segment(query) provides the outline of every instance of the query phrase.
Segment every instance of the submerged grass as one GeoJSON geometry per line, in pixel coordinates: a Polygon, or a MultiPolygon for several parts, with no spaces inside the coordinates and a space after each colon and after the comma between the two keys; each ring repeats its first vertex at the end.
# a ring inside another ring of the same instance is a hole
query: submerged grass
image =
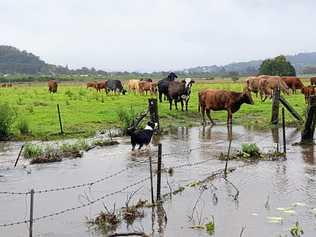
{"type": "MultiPolygon", "coordinates": [[[[60,139],[59,132],[59,125],[56,104],[60,105],[61,113],[65,134],[62,138],[69,137],[85,137],[93,135],[98,130],[106,129],[116,127],[124,128],[132,120],[134,115],[146,110],[150,96],[143,96],[132,93],[125,95],[106,95],[104,92],[98,93],[93,89],[87,89],[82,85],[78,84],[60,83],[57,94],[48,94],[46,84],[16,85],[11,88],[0,88],[0,104],[5,102],[16,111],[17,118],[24,118],[28,123],[29,130],[33,133],[22,137],[19,136],[18,120],[11,120],[14,126],[10,126],[10,130],[5,130],[6,133],[10,132],[17,139],[42,139],[46,140],[55,139],[60,139]]],[[[230,79],[220,82],[207,81],[195,83],[192,88],[192,92],[189,104],[188,112],[177,111],[175,110],[169,111],[169,104],[166,100],[158,105],[162,128],[183,126],[191,126],[200,125],[200,115],[197,111],[198,98],[197,95],[200,90],[206,88],[212,88],[238,91],[242,91],[243,87],[243,82],[232,83],[230,79]]],[[[254,97],[255,105],[243,105],[239,111],[234,114],[233,119],[233,123],[242,124],[249,126],[266,127],[270,127],[271,105],[271,101],[262,102],[257,98],[254,97]]],[[[304,117],[306,106],[304,101],[304,97],[300,92],[294,95],[285,96],[294,108],[304,117]]],[[[227,111],[217,111],[211,113],[212,117],[218,121],[226,121],[227,111]]],[[[286,117],[287,123],[293,123],[294,119],[286,111],[286,117]]]]}

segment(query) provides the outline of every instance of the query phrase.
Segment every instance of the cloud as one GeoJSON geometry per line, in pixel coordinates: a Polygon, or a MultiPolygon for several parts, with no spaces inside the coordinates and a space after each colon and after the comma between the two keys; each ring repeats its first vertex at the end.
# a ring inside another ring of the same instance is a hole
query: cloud
{"type": "Polygon", "coordinates": [[[95,0],[88,1],[61,0],[1,0],[0,28],[2,31],[0,44],[9,44],[33,52],[50,63],[65,65],[76,68],[84,66],[100,68],[110,70],[140,70],[144,71],[161,70],[170,70],[199,65],[224,64],[235,61],[256,59],[270,57],[279,54],[290,54],[302,51],[316,51],[315,45],[316,33],[313,29],[312,11],[316,8],[316,3],[310,0],[295,1],[289,0],[173,0],[95,0]]]}

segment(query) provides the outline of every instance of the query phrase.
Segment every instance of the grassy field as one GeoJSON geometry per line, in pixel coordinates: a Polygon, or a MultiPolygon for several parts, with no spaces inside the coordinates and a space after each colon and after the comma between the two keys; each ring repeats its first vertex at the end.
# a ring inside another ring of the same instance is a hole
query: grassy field
{"type": "MultiPolygon", "coordinates": [[[[80,83],[61,83],[57,94],[49,94],[47,88],[47,84],[33,84],[16,85],[12,88],[0,88],[0,103],[8,103],[16,112],[15,122],[11,130],[14,139],[19,140],[28,139],[58,139],[59,125],[56,105],[59,104],[61,109],[64,128],[67,137],[90,136],[99,130],[115,127],[121,127],[122,123],[118,117],[118,111],[122,110],[129,111],[132,109],[136,112],[143,112],[147,107],[148,99],[152,96],[142,96],[129,93],[126,95],[107,95],[103,92],[99,93],[92,89],[86,89],[84,85],[80,83]],[[31,133],[28,135],[21,135],[18,128],[19,121],[26,121],[30,127],[31,133]]],[[[169,102],[164,102],[159,105],[159,110],[161,121],[162,128],[180,126],[191,126],[200,125],[201,118],[197,110],[197,95],[198,91],[204,88],[214,88],[241,91],[243,87],[243,82],[238,82],[234,83],[230,81],[200,81],[197,83],[193,84],[192,95],[189,105],[189,112],[176,111],[176,110],[169,111],[169,102]]],[[[254,96],[255,105],[243,105],[239,111],[233,115],[233,124],[254,125],[261,127],[268,127],[271,114],[271,101],[262,102],[254,96]]],[[[306,106],[304,102],[304,96],[299,92],[295,95],[285,96],[288,100],[301,115],[304,115],[306,106]]],[[[226,111],[220,111],[216,112],[212,112],[212,117],[218,121],[226,121],[226,111]]],[[[287,113],[287,123],[292,123],[296,121],[287,113]]]]}

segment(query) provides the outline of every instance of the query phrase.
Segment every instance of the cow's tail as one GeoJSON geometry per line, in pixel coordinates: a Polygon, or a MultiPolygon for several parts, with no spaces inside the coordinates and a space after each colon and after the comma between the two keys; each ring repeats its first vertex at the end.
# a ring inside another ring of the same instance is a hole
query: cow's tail
{"type": "Polygon", "coordinates": [[[200,114],[201,108],[201,94],[199,91],[198,96],[198,111],[200,114]]]}

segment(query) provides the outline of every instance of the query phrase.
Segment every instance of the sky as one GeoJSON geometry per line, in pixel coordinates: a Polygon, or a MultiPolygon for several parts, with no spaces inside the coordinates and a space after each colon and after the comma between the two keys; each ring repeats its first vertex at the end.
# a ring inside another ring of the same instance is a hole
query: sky
{"type": "Polygon", "coordinates": [[[207,65],[223,65],[228,63],[273,57],[281,54],[285,55],[316,51],[315,11],[316,7],[316,0],[91,0],[87,1],[73,0],[0,0],[0,45],[10,45],[33,53],[49,63],[77,68],[85,66],[110,71],[137,71],[146,72],[163,70],[167,71],[207,65]]]}

